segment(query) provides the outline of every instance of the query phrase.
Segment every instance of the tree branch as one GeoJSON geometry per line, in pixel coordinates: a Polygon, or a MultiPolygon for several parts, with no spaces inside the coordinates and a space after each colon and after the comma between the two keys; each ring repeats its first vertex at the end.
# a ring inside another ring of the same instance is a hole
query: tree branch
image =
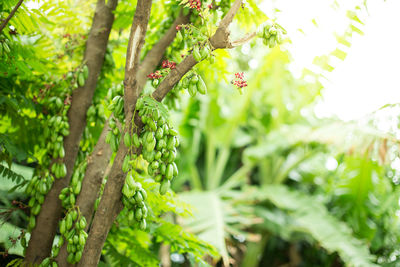
{"type": "MultiPolygon", "coordinates": [[[[97,266],[101,255],[101,251],[112,224],[121,209],[120,197],[124,179],[124,174],[122,171],[122,163],[124,158],[128,151],[126,145],[120,145],[110,173],[110,177],[107,182],[106,186],[97,211],[94,217],[92,227],[85,246],[82,258],[77,266],[92,267],[97,266]]],[[[125,131],[129,128],[136,102],[139,96],[138,85],[136,77],[141,49],[144,41],[150,14],[152,0],[138,0],[135,14],[132,25],[127,52],[127,56],[124,85],[124,100],[125,116],[127,124],[125,131]]]]}
{"type": "Polygon", "coordinates": [[[215,33],[210,39],[211,44],[212,44],[214,49],[223,48],[231,48],[232,46],[229,39],[230,31],[229,33],[228,27],[232,21],[234,17],[240,8],[242,4],[242,0],[235,0],[235,1],[228,12],[225,16],[221,21],[218,28],[215,33]]]}
{"type": "Polygon", "coordinates": [[[186,24],[189,22],[190,14],[184,15],[182,9],[180,13],[171,26],[164,35],[152,48],[147,54],[140,66],[138,71],[137,78],[138,84],[140,89],[142,89],[147,80],[146,75],[152,72],[159,63],[167,47],[171,44],[175,37],[177,33],[176,26],[182,24],[186,24]]]}
{"type": "MultiPolygon", "coordinates": [[[[91,155],[87,159],[88,163],[86,169],[84,178],[82,182],[81,193],[77,196],[76,205],[78,206],[81,213],[87,220],[87,226],[85,230],[86,232],[91,222],[92,216],[94,209],[94,205],[97,198],[98,198],[102,182],[106,174],[106,169],[109,163],[112,152],[110,145],[105,142],[106,136],[110,129],[107,120],[105,124],[102,132],[91,155]]],[[[59,267],[70,266],[75,266],[72,264],[68,264],[67,259],[68,255],[67,248],[67,242],[65,242],[61,248],[56,260],[59,267]]]]}
{"type": "MultiPolygon", "coordinates": [[[[109,145],[105,143],[105,137],[110,130],[108,119],[105,125],[93,151],[89,157],[88,164],[82,184],[81,194],[77,198],[76,205],[79,206],[81,214],[87,219],[88,224],[87,228],[89,227],[94,211],[94,204],[99,195],[102,182],[109,171],[106,171],[112,154],[112,151],[109,145]]],[[[146,74],[154,70],[154,69],[160,61],[166,49],[172,42],[176,34],[176,26],[180,24],[186,24],[189,20],[189,15],[185,15],[181,12],[171,27],[159,41],[153,47],[148,53],[140,65],[137,75],[139,95],[142,90],[146,81],[146,74]]],[[[66,243],[64,243],[60,250],[58,257],[56,259],[60,267],[63,267],[63,264],[67,264],[66,260],[68,255],[66,249],[66,243]]],[[[69,267],[74,265],[65,265],[69,267]]]]}
{"type": "Polygon", "coordinates": [[[40,212],[36,219],[36,227],[32,231],[28,247],[26,253],[25,261],[29,264],[35,264],[39,263],[50,254],[53,241],[62,212],[61,202],[59,199],[59,195],[62,189],[68,186],[72,175],[75,162],[79,149],[79,145],[82,134],[86,125],[86,113],[92,102],[93,95],[96,87],[98,78],[103,64],[109,36],[114,19],[113,11],[115,10],[117,4],[117,0],[109,0],[106,5],[104,0],[98,0],[90,32],[86,43],[86,47],[83,61],[87,64],[89,71],[89,76],[84,86],[74,90],[72,97],[72,103],[68,113],[68,119],[70,127],[70,134],[64,138],[64,142],[65,156],[63,160],[67,169],[67,175],[62,179],[56,179],[51,189],[46,196],[40,212]]]}
{"type": "Polygon", "coordinates": [[[23,1],[24,0],[20,0],[10,13],[8,17],[4,20],[0,26],[0,34],[10,20],[14,15],[19,7],[20,7],[23,1]]]}
{"type": "MultiPolygon", "coordinates": [[[[93,220],[92,227],[87,240],[82,258],[78,266],[87,266],[89,267],[97,265],[100,257],[102,248],[112,224],[124,206],[121,201],[121,192],[125,179],[125,175],[122,170],[122,163],[125,156],[128,152],[128,148],[124,145],[120,145],[115,158],[100,204],[93,220]]],[[[166,77],[153,94],[153,97],[160,102],[173,87],[192,67],[198,63],[190,54],[173,70],[166,77]]],[[[138,84],[137,80],[125,80],[125,103],[126,121],[129,128],[135,104],[139,94],[138,90],[130,93],[130,89],[138,89],[138,84]]],[[[225,46],[219,47],[216,42],[220,42],[220,37],[214,35],[210,40],[214,48],[225,48],[229,47],[229,34],[227,27],[240,7],[241,1],[237,0],[231,8],[226,17],[221,21],[221,25],[226,28],[221,32],[228,32],[224,41],[225,46]]],[[[130,52],[133,48],[128,48],[127,63],[127,69],[132,69],[130,52]]],[[[135,117],[135,123],[137,127],[137,131],[140,131],[143,126],[137,114],[135,117]]],[[[136,30],[132,30],[131,33],[135,34],[136,30]]],[[[136,28],[133,24],[132,28],[136,28]]]]}

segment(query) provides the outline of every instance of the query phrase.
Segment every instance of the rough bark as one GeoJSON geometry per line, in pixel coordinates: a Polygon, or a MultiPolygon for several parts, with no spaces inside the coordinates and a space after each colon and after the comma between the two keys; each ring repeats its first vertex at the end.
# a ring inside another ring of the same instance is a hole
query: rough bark
{"type": "MultiPolygon", "coordinates": [[[[113,222],[116,218],[122,208],[122,203],[119,201],[125,175],[121,170],[123,160],[128,151],[127,146],[120,145],[110,172],[110,177],[107,182],[104,192],[97,211],[95,215],[90,233],[85,246],[82,258],[78,265],[86,267],[97,266],[101,255],[101,251],[109,230],[113,222]]],[[[150,15],[152,0],[138,0],[136,10],[133,21],[127,50],[124,86],[124,105],[126,122],[130,122],[132,117],[136,102],[139,96],[138,83],[136,77],[138,71],[138,67],[141,49],[143,45],[150,15]]],[[[130,123],[127,123],[128,127],[129,128],[130,123]]]]}
{"type": "MultiPolygon", "coordinates": [[[[77,198],[76,204],[79,208],[81,213],[86,219],[88,223],[85,231],[87,231],[90,225],[96,199],[98,198],[102,182],[106,174],[106,170],[109,163],[112,152],[110,145],[104,142],[109,129],[108,123],[108,119],[104,126],[104,128],[92,153],[88,158],[88,163],[85,174],[85,179],[83,179],[81,193],[77,198]]],[[[67,250],[67,242],[65,242],[60,251],[56,259],[59,267],[74,266],[74,265],[67,262],[68,253],[67,250]]]]}
{"type": "MultiPolygon", "coordinates": [[[[97,211],[94,218],[91,230],[84,249],[83,257],[77,266],[97,266],[101,255],[101,251],[109,231],[113,223],[124,206],[121,201],[122,193],[121,193],[125,178],[125,174],[122,171],[122,163],[124,158],[128,151],[127,147],[122,145],[119,148],[112,167],[109,178],[106,184],[104,192],[97,211]]],[[[176,69],[170,72],[152,95],[156,100],[161,101],[179,80],[186,73],[198,62],[194,59],[192,55],[188,55],[181,63],[177,65],[176,69]]],[[[230,47],[229,32],[227,28],[241,5],[241,0],[236,0],[225,18],[219,23],[225,28],[222,30],[218,29],[215,35],[212,36],[210,40],[214,48],[226,48],[230,47]],[[225,40],[220,39],[225,37],[225,40]]],[[[132,111],[134,110],[137,98],[139,96],[137,78],[124,80],[125,88],[125,109],[127,122],[131,121],[132,111]]],[[[127,56],[127,70],[132,69],[132,65],[128,63],[132,52],[133,48],[129,46],[127,56]]],[[[135,121],[139,129],[143,126],[139,124],[140,119],[135,115],[135,121]]],[[[131,42],[132,36],[137,30],[131,30],[130,46],[136,42],[131,42]]]]}
{"type": "Polygon", "coordinates": [[[6,19],[1,23],[0,28],[0,33],[1,33],[3,29],[4,29],[7,24],[15,14],[16,13],[18,9],[21,5],[23,1],[24,0],[20,0],[10,13],[6,19]]]}
{"type": "MultiPolygon", "coordinates": [[[[111,130],[107,123],[104,127],[100,137],[88,161],[88,166],[85,173],[85,177],[82,184],[82,194],[79,194],[76,204],[79,207],[82,214],[87,219],[89,227],[94,210],[94,204],[99,194],[105,171],[109,163],[112,152],[110,146],[105,143],[105,135],[111,130]]],[[[138,89],[140,94],[146,82],[146,74],[152,72],[159,63],[166,49],[173,41],[176,35],[176,26],[180,24],[185,24],[189,22],[189,15],[185,15],[181,12],[170,28],[160,40],[153,47],[147,54],[140,66],[136,76],[138,81],[138,89]]],[[[73,265],[67,263],[66,259],[68,255],[66,249],[66,243],[61,247],[57,261],[60,267],[73,265]]]]}
{"type": "Polygon", "coordinates": [[[74,165],[79,148],[80,140],[86,124],[86,112],[92,102],[93,95],[96,87],[98,78],[103,64],[110,31],[114,20],[113,12],[117,4],[117,0],[109,0],[106,5],[104,0],[98,0],[92,26],[87,40],[83,63],[87,64],[89,71],[89,76],[83,87],[80,87],[73,92],[71,106],[68,113],[68,117],[70,128],[70,135],[64,138],[64,142],[65,156],[63,160],[67,168],[67,175],[62,179],[56,180],[52,188],[46,197],[39,214],[36,219],[36,227],[32,232],[26,254],[25,261],[31,263],[39,263],[50,254],[51,249],[54,237],[56,233],[62,209],[61,202],[58,197],[61,190],[69,184],[73,171],[74,165]]]}

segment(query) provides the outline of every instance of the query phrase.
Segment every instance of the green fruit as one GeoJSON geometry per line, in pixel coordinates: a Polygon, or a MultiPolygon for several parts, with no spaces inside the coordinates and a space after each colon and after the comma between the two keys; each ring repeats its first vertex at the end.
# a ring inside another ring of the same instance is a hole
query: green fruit
{"type": "Polygon", "coordinates": [[[39,204],[38,204],[34,205],[35,206],[31,209],[31,213],[34,215],[38,215],[40,211],[41,207],[41,205],[39,204]]]}
{"type": "Polygon", "coordinates": [[[63,218],[63,220],[61,220],[60,225],[60,233],[63,235],[65,233],[66,229],[66,222],[63,218]]]}
{"type": "Polygon", "coordinates": [[[65,156],[65,151],[63,146],[61,146],[61,148],[59,150],[59,156],[60,158],[64,158],[65,156]]]}
{"type": "Polygon", "coordinates": [[[168,180],[171,180],[173,177],[173,166],[172,164],[168,164],[167,166],[165,175],[168,180]]]}
{"type": "Polygon", "coordinates": [[[85,229],[86,225],[87,227],[87,222],[85,218],[85,217],[82,216],[79,222],[80,227],[81,229],[85,229]]]}
{"type": "Polygon", "coordinates": [[[159,83],[159,80],[157,79],[153,79],[152,81],[152,85],[155,89],[158,85],[159,83]]]}
{"type": "Polygon", "coordinates": [[[163,175],[159,174],[153,179],[157,182],[161,182],[162,178],[162,176],[163,175]]]}
{"type": "Polygon", "coordinates": [[[162,139],[158,141],[156,147],[157,150],[159,151],[166,147],[166,142],[162,139]]]}
{"type": "Polygon", "coordinates": [[[146,206],[143,206],[142,209],[143,214],[143,218],[146,218],[148,213],[148,210],[146,206]]]}
{"type": "Polygon", "coordinates": [[[159,162],[157,161],[153,161],[150,165],[150,166],[153,170],[157,170],[159,167],[159,162]]]}
{"type": "Polygon", "coordinates": [[[74,188],[74,194],[77,195],[80,193],[82,185],[82,182],[80,181],[79,180],[74,188]]]}
{"type": "Polygon", "coordinates": [[[153,140],[149,142],[145,145],[145,149],[149,152],[153,151],[156,145],[156,139],[154,138],[153,140]]]}
{"type": "Polygon", "coordinates": [[[149,126],[152,131],[156,131],[157,129],[157,127],[154,121],[155,120],[149,120],[148,123],[149,126]]]}
{"type": "Polygon", "coordinates": [[[79,236],[78,235],[74,235],[73,239],[73,243],[75,244],[79,244],[79,236]]]}
{"type": "Polygon", "coordinates": [[[167,149],[169,150],[173,150],[175,147],[175,137],[170,137],[167,142],[167,149]]]}
{"type": "Polygon", "coordinates": [[[32,197],[29,201],[28,204],[28,206],[32,208],[35,204],[36,200],[36,199],[32,197]]]}
{"type": "Polygon", "coordinates": [[[204,95],[205,94],[207,93],[207,88],[205,83],[201,77],[199,75],[199,80],[197,84],[197,89],[199,93],[204,95]]]}
{"type": "Polygon", "coordinates": [[[204,46],[204,47],[200,52],[202,60],[203,59],[207,58],[210,54],[210,50],[209,50],[208,46],[204,46]]]}
{"type": "Polygon", "coordinates": [[[196,61],[200,62],[202,59],[201,55],[199,51],[199,48],[196,46],[193,50],[193,56],[196,61]]]}
{"type": "Polygon", "coordinates": [[[180,43],[182,42],[183,38],[181,31],[178,31],[176,37],[177,42],[180,43]]]}
{"type": "Polygon", "coordinates": [[[67,258],[67,262],[71,264],[74,263],[75,255],[71,253],[70,252],[67,258]]]}
{"type": "Polygon", "coordinates": [[[128,174],[126,178],[126,182],[130,189],[134,191],[136,191],[137,185],[132,175],[130,174],[128,174]]]}
{"type": "Polygon", "coordinates": [[[69,198],[70,202],[70,203],[72,206],[75,205],[76,199],[74,194],[71,194],[69,198]]]}
{"type": "Polygon", "coordinates": [[[130,132],[126,132],[124,136],[124,143],[128,149],[131,145],[131,137],[129,133],[130,132]]]}
{"type": "Polygon", "coordinates": [[[192,97],[196,96],[197,90],[197,84],[192,84],[192,82],[189,86],[188,90],[191,97],[192,97]]]}
{"type": "Polygon", "coordinates": [[[135,196],[134,194],[134,198],[136,202],[137,203],[144,201],[143,200],[143,196],[138,192],[136,192],[135,196]]]}
{"type": "Polygon", "coordinates": [[[29,229],[31,229],[35,228],[36,220],[35,222],[35,217],[33,216],[32,215],[29,219],[29,226],[28,224],[29,229]]]}
{"type": "Polygon", "coordinates": [[[79,237],[79,245],[84,246],[86,241],[85,238],[86,237],[82,234],[80,234],[79,237]]]}
{"type": "Polygon", "coordinates": [[[126,155],[124,159],[122,167],[122,171],[125,173],[129,171],[130,165],[130,156],[128,155],[126,155]]]}
{"type": "Polygon", "coordinates": [[[135,218],[138,222],[139,221],[141,220],[143,216],[143,212],[141,208],[137,208],[135,211],[135,218]]]}
{"type": "Polygon", "coordinates": [[[80,87],[83,87],[85,83],[85,79],[83,73],[79,72],[81,73],[78,73],[78,83],[80,87]]]}
{"type": "Polygon", "coordinates": [[[172,162],[173,170],[173,175],[174,177],[178,176],[178,170],[177,166],[175,162],[172,162]]]}
{"type": "Polygon", "coordinates": [[[162,154],[160,151],[156,151],[158,152],[156,153],[154,158],[155,160],[159,160],[161,158],[162,154]]]}
{"type": "Polygon", "coordinates": [[[53,248],[52,253],[52,257],[57,257],[57,256],[59,253],[60,247],[56,246],[54,247],[53,248]]]}
{"type": "Polygon", "coordinates": [[[162,138],[163,136],[163,129],[160,127],[158,127],[155,134],[155,138],[158,140],[162,138]]]}
{"type": "Polygon", "coordinates": [[[187,89],[189,86],[189,79],[186,77],[185,77],[182,82],[182,85],[183,89],[187,89]]]}
{"type": "Polygon", "coordinates": [[[89,75],[89,70],[87,65],[85,65],[84,64],[83,69],[84,78],[87,79],[89,75]]]}
{"type": "Polygon", "coordinates": [[[176,155],[176,150],[174,149],[173,151],[172,149],[169,153],[168,160],[167,158],[168,163],[173,163],[175,161],[176,155]]]}
{"type": "Polygon", "coordinates": [[[77,251],[74,258],[75,262],[79,262],[82,256],[82,251],[78,251],[78,253],[77,251]]]}
{"type": "Polygon", "coordinates": [[[164,175],[165,175],[166,169],[166,164],[165,163],[161,163],[160,166],[159,170],[160,168],[160,173],[164,175]]]}
{"type": "Polygon", "coordinates": [[[190,84],[195,84],[196,85],[197,84],[199,80],[199,76],[197,74],[195,75],[194,75],[191,77],[190,84]]]}
{"type": "Polygon", "coordinates": [[[140,187],[139,192],[142,196],[143,200],[146,200],[147,198],[147,193],[142,187],[141,189],[140,187]]]}
{"type": "Polygon", "coordinates": [[[72,225],[73,222],[71,213],[68,213],[67,217],[66,218],[66,230],[67,230],[71,229],[72,225]]]}
{"type": "Polygon", "coordinates": [[[75,210],[74,209],[71,213],[72,220],[75,221],[76,220],[78,216],[78,212],[75,210]]]}
{"type": "Polygon", "coordinates": [[[160,191],[159,191],[161,195],[164,195],[168,190],[170,186],[170,181],[166,179],[164,179],[161,183],[160,187],[160,191]]]}
{"type": "Polygon", "coordinates": [[[127,197],[127,198],[131,198],[135,193],[135,190],[132,190],[129,186],[129,185],[125,183],[122,190],[123,195],[127,197]]]}
{"type": "Polygon", "coordinates": [[[44,259],[40,265],[41,266],[46,267],[50,265],[50,258],[45,258],[47,259],[44,259]]]}
{"type": "Polygon", "coordinates": [[[144,219],[140,221],[139,225],[139,229],[141,230],[145,230],[146,228],[146,220],[144,219]]]}
{"type": "Polygon", "coordinates": [[[135,132],[132,137],[133,144],[136,148],[140,147],[140,141],[138,136],[135,132]]]}

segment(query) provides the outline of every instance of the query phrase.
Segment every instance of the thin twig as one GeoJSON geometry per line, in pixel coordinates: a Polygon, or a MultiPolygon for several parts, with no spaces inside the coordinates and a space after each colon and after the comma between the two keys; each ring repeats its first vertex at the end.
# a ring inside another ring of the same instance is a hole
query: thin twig
{"type": "Polygon", "coordinates": [[[9,15],[3,22],[0,26],[0,34],[10,20],[14,15],[19,7],[20,7],[23,1],[24,0],[20,0],[14,8],[9,15]]]}

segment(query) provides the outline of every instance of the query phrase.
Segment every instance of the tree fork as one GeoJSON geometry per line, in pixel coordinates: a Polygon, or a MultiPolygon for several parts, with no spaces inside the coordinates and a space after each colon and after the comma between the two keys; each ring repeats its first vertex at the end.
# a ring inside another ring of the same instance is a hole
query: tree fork
{"type": "MultiPolygon", "coordinates": [[[[94,211],[94,205],[97,198],[98,198],[102,182],[105,176],[105,171],[109,163],[112,152],[110,146],[105,143],[105,137],[110,130],[108,123],[106,123],[93,151],[88,159],[88,164],[82,184],[81,194],[78,195],[76,205],[79,206],[81,214],[87,219],[88,225],[85,230],[87,231],[91,221],[94,211]]],[[[139,66],[137,75],[139,95],[140,94],[147,80],[145,76],[154,70],[157,65],[161,60],[166,49],[173,41],[177,33],[176,26],[180,24],[185,24],[189,22],[190,14],[186,15],[181,12],[169,29],[164,35],[153,47],[147,54],[139,66]]],[[[73,265],[66,262],[68,254],[66,250],[66,242],[60,249],[59,254],[56,259],[60,267],[73,265]]]]}
{"type": "MultiPolygon", "coordinates": [[[[112,223],[116,218],[122,208],[122,203],[119,201],[122,188],[121,182],[115,184],[115,181],[124,181],[124,173],[120,171],[122,167],[123,160],[128,151],[127,146],[121,145],[118,150],[110,173],[110,177],[107,183],[97,211],[94,218],[91,230],[87,239],[83,254],[78,266],[91,267],[97,266],[101,255],[101,250],[105,241],[112,223]],[[103,207],[111,207],[112,210],[108,210],[103,207]],[[100,220],[95,218],[101,218],[100,220]]],[[[140,93],[136,76],[138,72],[138,65],[140,56],[140,52],[144,42],[148,24],[152,2],[151,0],[138,0],[130,34],[126,59],[124,87],[124,103],[125,117],[127,122],[131,121],[136,102],[140,93]]],[[[126,123],[127,126],[124,132],[128,129],[131,123],[126,123]]]]}
{"type": "MultiPolygon", "coordinates": [[[[125,180],[125,175],[122,170],[122,163],[124,158],[128,151],[127,146],[121,145],[118,150],[101,200],[97,211],[93,219],[92,227],[84,249],[83,257],[77,266],[97,266],[101,255],[101,251],[112,224],[119,214],[123,207],[121,199],[122,195],[121,191],[125,180]]],[[[166,77],[153,94],[153,97],[160,102],[173,87],[192,67],[198,63],[194,58],[193,55],[189,55],[173,70],[166,77]]],[[[227,28],[240,7],[242,2],[241,0],[236,0],[227,14],[221,21],[216,33],[209,39],[214,49],[221,48],[228,48],[232,47],[229,38],[229,32],[227,28]]],[[[125,90],[125,103],[126,121],[129,129],[131,125],[132,116],[139,93],[136,79],[131,79],[135,76],[129,76],[132,78],[124,80],[125,90]],[[129,90],[134,89],[134,91],[129,90]]],[[[128,46],[126,69],[132,71],[132,66],[131,57],[137,57],[130,54],[134,50],[128,46]]],[[[137,114],[134,119],[137,126],[137,132],[143,127],[140,119],[137,114]]],[[[130,39],[130,46],[132,45],[131,41],[136,31],[134,29],[135,25],[133,23],[130,39]]],[[[129,78],[126,71],[126,77],[129,78]]],[[[140,50],[135,51],[140,52],[140,50]]]]}
{"type": "Polygon", "coordinates": [[[117,0],[109,0],[106,5],[105,0],[98,0],[95,13],[86,46],[83,62],[88,66],[89,72],[89,76],[83,87],[80,87],[73,92],[71,106],[68,113],[68,119],[70,126],[70,134],[64,138],[64,142],[65,156],[63,160],[67,169],[67,175],[62,179],[56,180],[46,197],[39,214],[36,219],[36,227],[32,231],[28,247],[26,253],[25,262],[35,264],[39,263],[50,254],[51,249],[54,237],[56,233],[62,210],[61,202],[59,198],[60,191],[68,185],[73,172],[75,162],[79,149],[79,145],[82,134],[86,125],[86,113],[92,101],[97,82],[104,60],[109,36],[114,19],[113,11],[115,10],[117,4],[117,0]]]}

